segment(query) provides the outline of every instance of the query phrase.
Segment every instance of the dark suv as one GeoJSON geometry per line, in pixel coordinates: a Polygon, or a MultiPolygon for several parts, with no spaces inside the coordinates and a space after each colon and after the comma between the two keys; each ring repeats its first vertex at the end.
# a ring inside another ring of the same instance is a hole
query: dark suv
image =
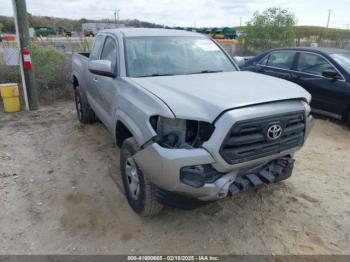
{"type": "Polygon", "coordinates": [[[273,49],[263,53],[247,61],[240,69],[245,70],[252,71],[288,80],[297,83],[307,90],[312,96],[312,100],[311,104],[313,112],[322,114],[346,121],[350,126],[350,51],[341,49],[325,48],[282,48],[278,49],[273,49]]]}

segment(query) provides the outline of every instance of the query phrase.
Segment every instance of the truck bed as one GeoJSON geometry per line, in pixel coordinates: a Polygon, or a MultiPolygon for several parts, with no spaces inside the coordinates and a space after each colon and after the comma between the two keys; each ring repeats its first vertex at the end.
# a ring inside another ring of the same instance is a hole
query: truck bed
{"type": "Polygon", "coordinates": [[[85,79],[85,74],[87,74],[87,70],[90,53],[86,52],[82,52],[80,53],[74,53],[72,57],[72,66],[73,74],[77,80],[79,84],[79,85],[86,86],[85,79]]]}

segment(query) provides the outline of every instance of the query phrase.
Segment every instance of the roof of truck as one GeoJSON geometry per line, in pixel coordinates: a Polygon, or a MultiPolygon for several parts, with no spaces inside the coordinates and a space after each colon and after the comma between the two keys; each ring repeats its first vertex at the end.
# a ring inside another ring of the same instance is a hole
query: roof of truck
{"type": "Polygon", "coordinates": [[[116,29],[107,29],[100,32],[102,32],[116,34],[121,34],[125,37],[129,37],[148,36],[202,36],[204,35],[195,32],[191,32],[183,30],[168,29],[158,28],[120,28],[116,29]]]}

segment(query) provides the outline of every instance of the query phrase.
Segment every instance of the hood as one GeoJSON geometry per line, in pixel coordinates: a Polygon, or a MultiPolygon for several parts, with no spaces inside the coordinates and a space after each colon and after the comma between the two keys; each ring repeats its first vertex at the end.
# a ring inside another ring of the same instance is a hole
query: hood
{"type": "Polygon", "coordinates": [[[310,94],[297,84],[281,79],[251,72],[236,71],[234,72],[229,72],[202,74],[133,78],[128,78],[155,95],[165,102],[173,112],[177,118],[190,119],[212,122],[219,114],[225,110],[245,106],[269,102],[292,99],[302,99],[309,102],[311,98],[310,94]]]}

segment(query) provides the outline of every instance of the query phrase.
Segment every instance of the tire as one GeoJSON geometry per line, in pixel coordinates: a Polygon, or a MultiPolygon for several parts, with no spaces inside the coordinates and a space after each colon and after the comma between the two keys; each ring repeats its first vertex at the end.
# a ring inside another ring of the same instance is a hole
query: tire
{"type": "Polygon", "coordinates": [[[156,198],[155,193],[156,188],[143,174],[141,170],[137,165],[132,156],[139,150],[135,139],[132,137],[125,140],[122,145],[120,156],[120,164],[121,172],[123,183],[124,188],[127,199],[130,206],[135,212],[141,216],[146,217],[158,215],[164,206],[158,202],[156,198]]]}
{"type": "Polygon", "coordinates": [[[76,87],[75,90],[74,94],[75,100],[76,109],[78,118],[80,122],[85,124],[88,123],[92,123],[96,122],[96,117],[94,112],[84,97],[80,94],[79,87],[76,87]]]}

